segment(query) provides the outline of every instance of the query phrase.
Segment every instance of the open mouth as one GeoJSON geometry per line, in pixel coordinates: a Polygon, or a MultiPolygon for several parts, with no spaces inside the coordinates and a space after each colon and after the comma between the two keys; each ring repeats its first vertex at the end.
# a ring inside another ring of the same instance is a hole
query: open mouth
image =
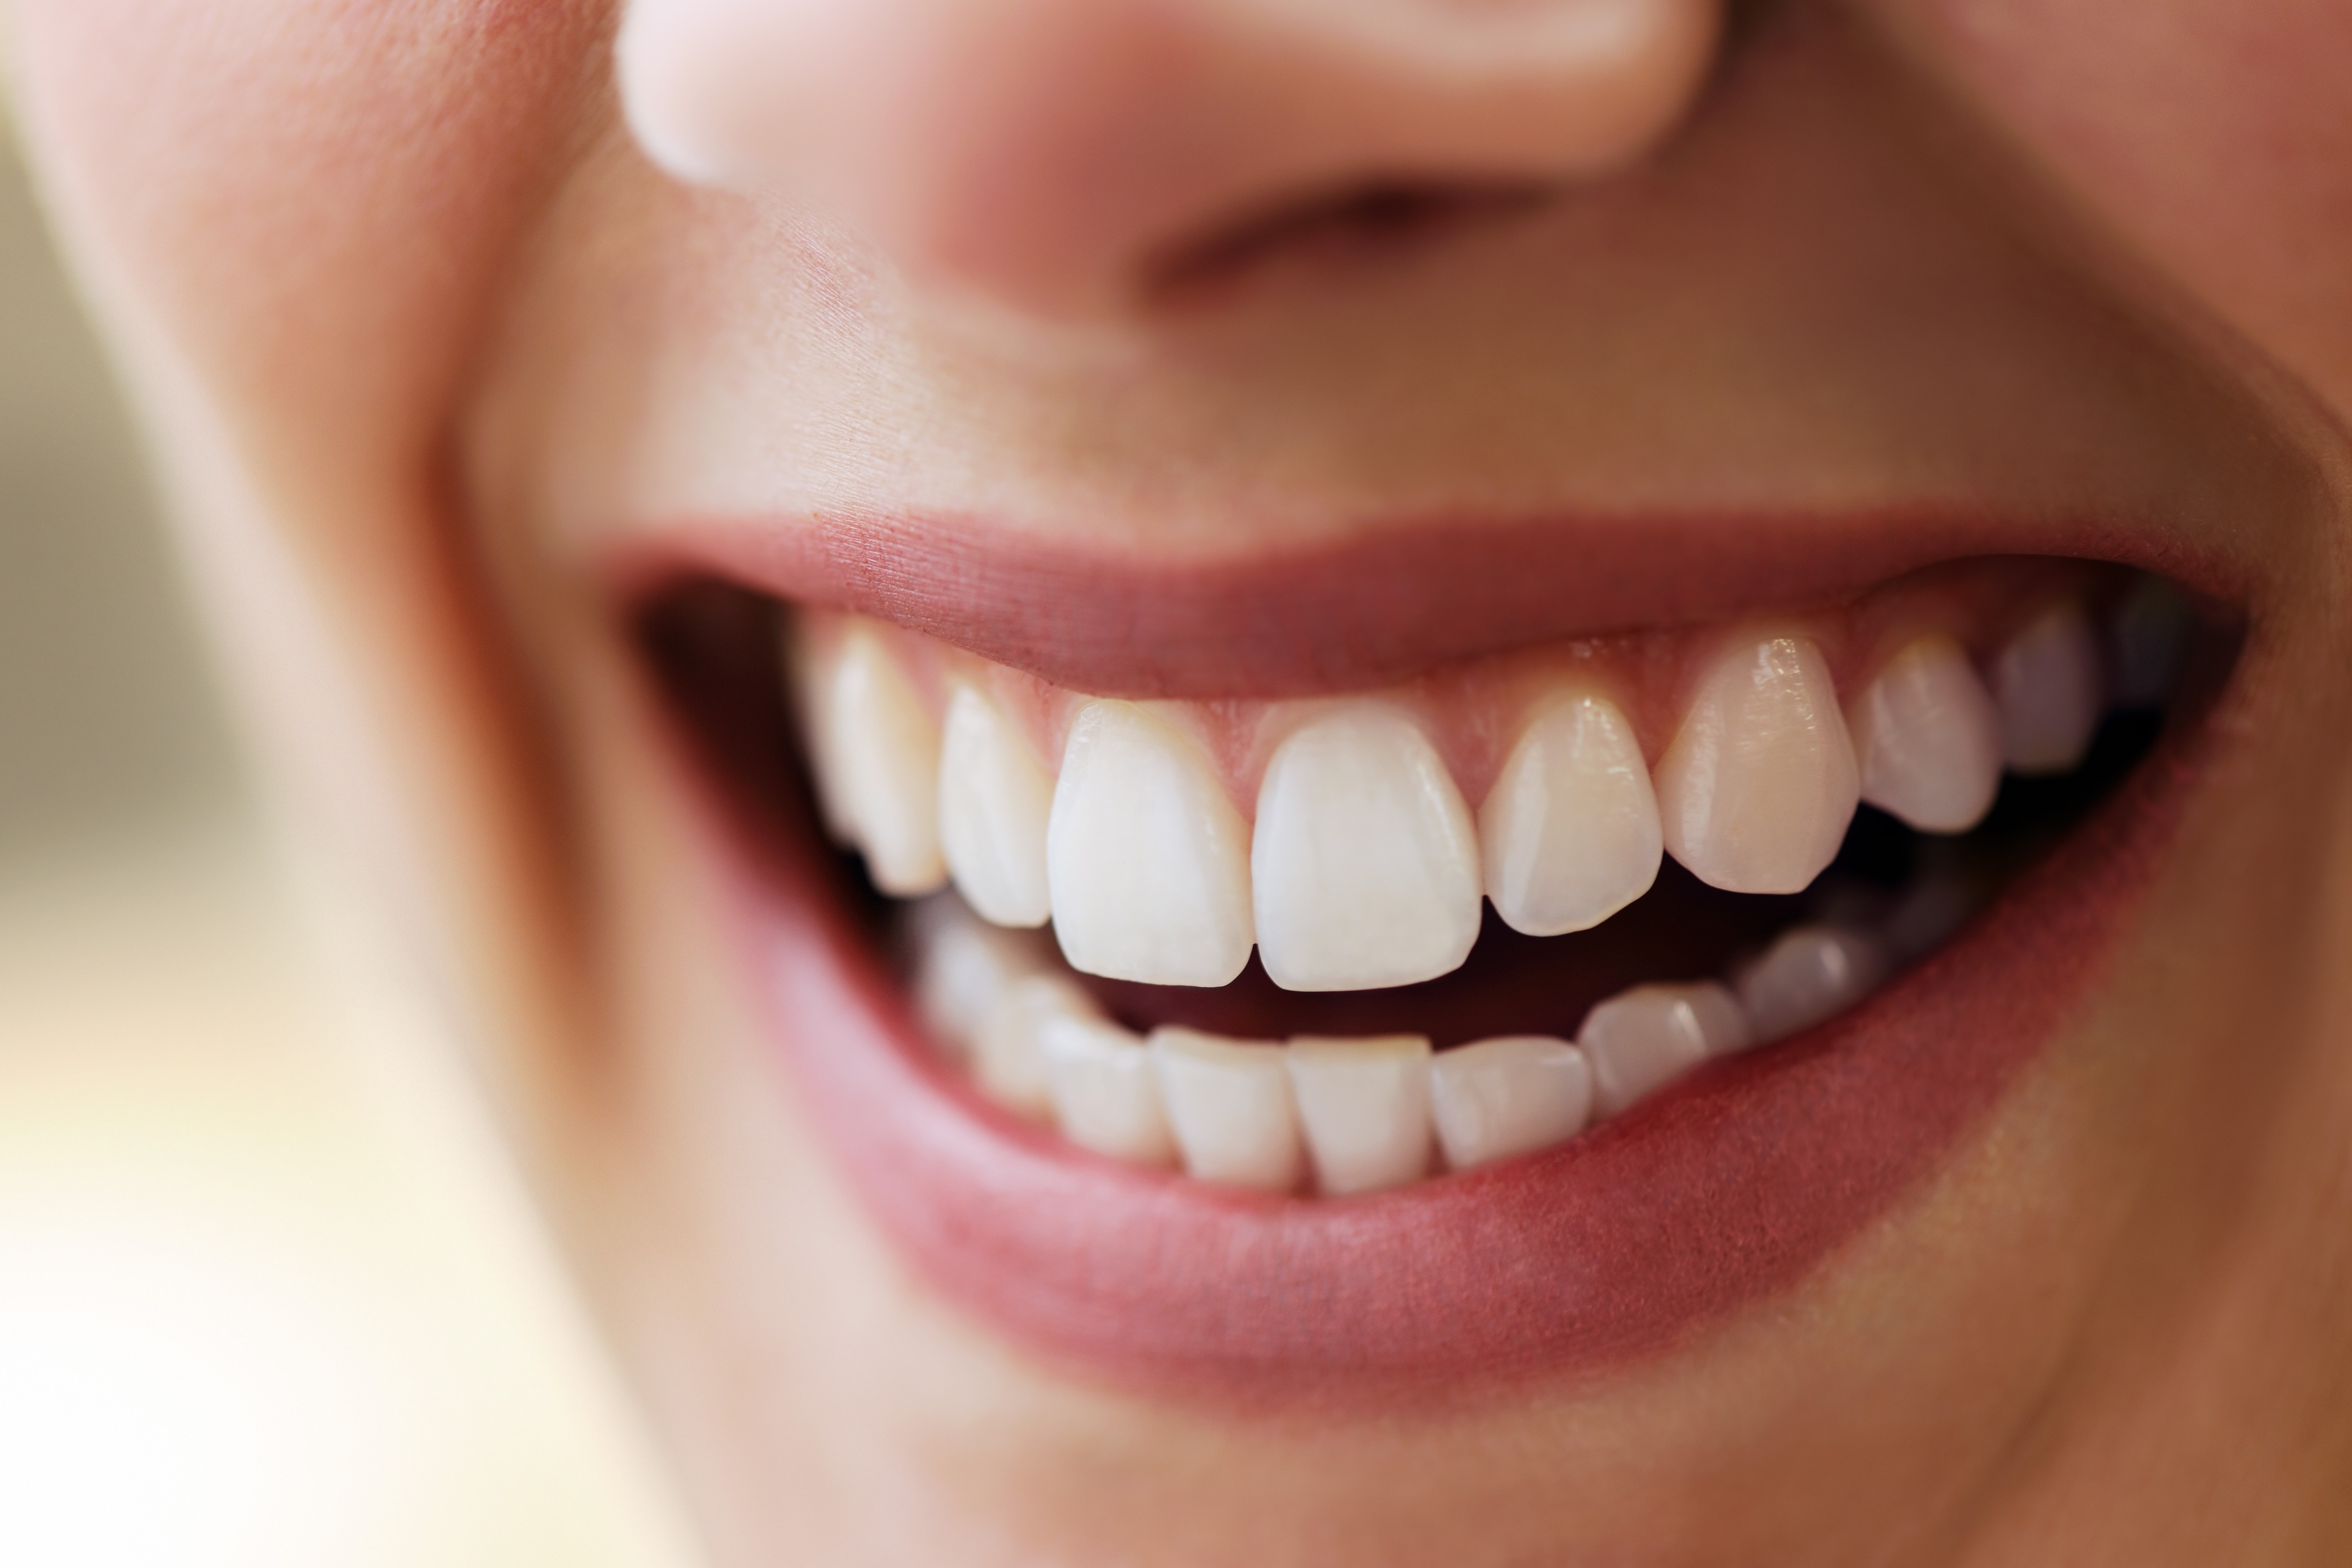
{"type": "Polygon", "coordinates": [[[2232,613],[2158,575],[2105,562],[1990,555],[1944,562],[1820,602],[1640,630],[1523,642],[1357,686],[1139,699],[873,616],[790,600],[705,564],[646,574],[633,602],[640,635],[740,879],[748,952],[819,1130],[880,1222],[934,1283],[1039,1352],[1132,1383],[1250,1397],[1469,1386],[1486,1377],[1594,1367],[1669,1345],[1704,1322],[1793,1282],[1945,1159],[2084,992],[2195,772],[2189,763],[2241,640],[2232,613]]]}

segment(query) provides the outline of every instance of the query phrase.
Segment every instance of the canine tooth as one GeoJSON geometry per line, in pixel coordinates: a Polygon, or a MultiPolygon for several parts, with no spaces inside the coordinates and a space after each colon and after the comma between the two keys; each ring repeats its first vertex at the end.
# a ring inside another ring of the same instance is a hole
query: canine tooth
{"type": "Polygon", "coordinates": [[[1841,1012],[1871,993],[1885,977],[1887,966],[1882,949],[1869,936],[1828,926],[1802,926],[1786,931],[1738,975],[1737,992],[1755,1043],[1765,1043],[1795,1035],[1841,1012]]]}
{"type": "Polygon", "coordinates": [[[1270,1043],[1243,1042],[1177,1026],[1161,1026],[1147,1041],[1165,1114],[1189,1174],[1200,1179],[1279,1192],[1290,1192],[1298,1185],[1302,1160],[1285,1051],[1270,1043]]]}
{"type": "Polygon", "coordinates": [[[1017,731],[989,699],[970,686],[958,686],[949,705],[943,727],[938,784],[940,841],[945,862],[967,901],[982,917],[1000,926],[1028,928],[1045,925],[1050,912],[1045,846],[1054,784],[1017,731]]]}
{"type": "Polygon", "coordinates": [[[1039,1042],[1048,1068],[1052,1099],[1062,1134],[1070,1142],[1103,1155],[1138,1165],[1166,1166],[1173,1163],[1175,1146],[1162,1110],[1150,1055],[1141,1037],[1108,1020],[1054,1014],[1045,1019],[1039,1042]]]}
{"type": "Polygon", "coordinates": [[[1536,936],[1556,935],[1596,926],[1647,891],[1655,878],[1663,846],[1657,802],[1638,742],[1622,712],[1604,697],[1582,691],[1542,710],[1520,735],[1477,816],[1486,890],[1502,919],[1515,930],[1536,936]]]}
{"type": "Polygon", "coordinates": [[[835,652],[819,710],[827,740],[815,752],[823,785],[834,797],[833,810],[850,824],[876,889],[894,897],[915,897],[937,889],[947,879],[938,837],[939,732],[908,678],[872,626],[856,621],[846,628],[835,652]]]}
{"type": "Polygon", "coordinates": [[[1576,1045],[1549,1036],[1494,1037],[1437,1053],[1431,1066],[1432,1112],[1437,1136],[1449,1166],[1460,1171],[1563,1142],[1583,1129],[1591,1107],[1592,1081],[1589,1061],[1576,1045]]]}
{"type": "Polygon", "coordinates": [[[970,1050],[976,1034],[1006,985],[1023,976],[1044,972],[1048,959],[1033,933],[1004,931],[978,920],[953,893],[941,891],[908,907],[906,942],[914,955],[913,992],[918,1012],[933,1040],[960,1054],[970,1050]]]}
{"type": "Polygon", "coordinates": [[[1386,705],[1363,701],[1335,710],[1287,736],[1269,761],[1258,798],[1251,864],[1258,952],[1270,978],[1287,990],[1320,991],[1393,986],[1433,978],[1460,966],[1477,938],[1481,911],[1477,844],[1467,807],[1432,744],[1409,718],[1386,705]]]}
{"type": "Polygon", "coordinates": [[[1775,635],[1722,655],[1705,675],[1654,776],[1665,847],[1701,881],[1738,892],[1786,893],[1800,891],[1834,858],[1859,798],[1855,761],[1826,662],[1811,639],[1775,635]]]}
{"type": "Polygon", "coordinates": [[[2063,773],[2081,763],[2099,721],[2103,696],[2099,649],[2081,607],[2070,602],[2053,606],[2013,637],[1996,660],[1994,685],[2000,710],[2003,758],[2011,771],[2026,774],[2063,773]]]}
{"type": "Polygon", "coordinates": [[[1684,984],[1649,984],[1633,987],[1595,1005],[1580,1027],[1577,1044],[1590,1062],[1593,1077],[1595,1120],[1614,1116],[1640,1099],[1708,1058],[1742,1049],[1750,1042],[1748,1024],[1738,1001],[1725,986],[1710,982],[1684,984]]]}
{"type": "Polygon", "coordinates": [[[1200,752],[1186,737],[1132,703],[1104,700],[1087,705],[1072,725],[1052,803],[1046,838],[1047,878],[1055,933],[1067,962],[1084,973],[1150,984],[1218,986],[1235,979],[1247,962],[1253,938],[1247,827],[1200,752]]]}
{"type": "Polygon", "coordinates": [[[1848,715],[1863,798],[1923,832],[1956,833],[1976,826],[1990,807],[1999,786],[2001,765],[2000,720],[1991,699],[1958,644],[1945,636],[1932,634],[1906,644],[1872,679],[1848,715]]]}
{"type": "Polygon", "coordinates": [[[1057,1018],[1097,1020],[1101,1016],[1089,996],[1067,978],[1051,973],[1023,976],[1006,984],[976,1033],[972,1047],[973,1080],[988,1098],[1003,1108],[1034,1120],[1046,1120],[1053,1110],[1053,1083],[1043,1043],[1050,1022],[1057,1018]]]}
{"type": "Polygon", "coordinates": [[[1347,1038],[1296,1037],[1284,1050],[1299,1119],[1320,1192],[1342,1195],[1396,1186],[1419,1179],[1427,1171],[1431,1142],[1430,1083],[1431,1041],[1422,1035],[1347,1038]]]}
{"type": "Polygon", "coordinates": [[[2189,605],[2178,588],[2161,577],[2145,574],[2137,579],[2115,609],[2111,624],[2115,702],[2125,708],[2160,708],[2168,700],[2176,685],[2193,621],[2189,605]]]}

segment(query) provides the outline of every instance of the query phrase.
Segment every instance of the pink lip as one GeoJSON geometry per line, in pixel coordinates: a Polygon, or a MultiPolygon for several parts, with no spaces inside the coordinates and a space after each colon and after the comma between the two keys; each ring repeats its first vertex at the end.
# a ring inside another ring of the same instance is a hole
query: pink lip
{"type": "Polygon", "coordinates": [[[609,586],[625,601],[690,569],[717,574],[794,602],[839,606],[877,616],[1078,691],[1139,698],[1278,697],[1378,686],[1457,659],[1578,636],[1830,604],[1916,568],[1970,555],[2074,555],[2145,566],[2224,599],[2241,596],[2233,566],[2147,524],[2126,527],[2094,518],[2021,520],[1920,509],[1898,513],[1580,515],[1576,517],[1427,517],[1402,519],[1293,550],[1150,559],[1033,536],[971,518],[845,512],[782,526],[745,520],[684,521],[648,532],[649,542],[620,548],[604,563],[609,586]]]}
{"type": "MultiPolygon", "coordinates": [[[[679,788],[704,825],[757,990],[814,1126],[877,1225],[942,1294],[1046,1361],[1163,1397],[1320,1405],[1448,1399],[1536,1377],[1587,1373],[1661,1351],[1799,1280],[1948,1160],[2080,1005],[2100,973],[2202,770],[2208,724],[2179,727],[2095,815],[1967,931],[1869,1003],[1803,1037],[1712,1066],[1591,1135],[1522,1161],[1364,1198],[1301,1201],[1229,1192],[1101,1161],[1001,1114],[940,1066],[865,938],[851,927],[811,844],[768,842],[730,808],[656,700],[679,788]]],[[[1228,621],[1228,647],[1204,630],[1297,575],[1216,567],[1151,597],[1168,569],[1086,562],[1032,549],[982,557],[951,529],[668,530],[664,549],[612,563],[625,594],[700,569],[793,597],[872,609],[1050,676],[1086,662],[1062,637],[1101,655],[1070,683],[1090,689],[1212,689],[1271,658],[1283,680],[1313,684],[1493,636],[1496,614],[1465,638],[1438,614],[1502,605],[1517,626],[1659,620],[1666,599],[1692,614],[1822,596],[1950,554],[1957,537],[1973,552],[2148,553],[2149,542],[2104,531],[1929,529],[1933,549],[1879,521],[1850,531],[1813,525],[1793,558],[1733,549],[1696,576],[1642,568],[1612,595],[1568,594],[1569,608],[1490,586],[1494,549],[1516,550],[1510,576],[1529,576],[1530,534],[1504,525],[1444,563],[1405,549],[1339,550],[1315,613],[1339,616],[1337,661],[1266,617],[1228,621]],[[1376,635],[1348,584],[1423,606],[1419,640],[1376,635]],[[1048,610],[1045,594],[1088,576],[1097,606],[1048,610]],[[1168,633],[1169,646],[1115,631],[1121,615],[1168,633]]],[[[2168,569],[2210,588],[2225,572],[2171,560],[2168,569]]],[[[1616,569],[1605,529],[1589,556],[1594,579],[1616,569]]],[[[1627,561],[1659,549],[1645,533],[1627,561]]]]}
{"type": "Polygon", "coordinates": [[[2184,756],[2158,756],[1975,928],[1868,1005],[1803,1038],[1716,1065],[1589,1136],[1537,1157],[1348,1201],[1278,1199],[1223,1191],[1095,1159],[999,1113],[943,1072],[864,940],[845,926],[812,864],[754,870],[757,856],[724,847],[746,956],[815,1127],[875,1220],[936,1289],[1044,1359],[1160,1396],[1326,1406],[1464,1396],[1536,1376],[1591,1372],[1669,1348],[1705,1325],[1793,1284],[1944,1161],[2062,1026],[2095,978],[2199,770],[2184,756]]]}

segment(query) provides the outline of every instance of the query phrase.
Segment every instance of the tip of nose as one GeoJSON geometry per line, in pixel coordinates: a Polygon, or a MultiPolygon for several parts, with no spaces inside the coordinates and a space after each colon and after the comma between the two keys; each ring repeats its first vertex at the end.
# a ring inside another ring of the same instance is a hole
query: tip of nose
{"type": "Polygon", "coordinates": [[[1401,0],[1328,16],[1249,0],[1178,15],[1143,0],[1020,0],[991,6],[886,0],[633,0],[615,47],[622,103],[637,142],[655,163],[684,181],[825,205],[844,229],[865,236],[915,288],[980,295],[1024,314],[1087,318],[1210,295],[1283,258],[1365,264],[1527,207],[1636,159],[1683,118],[1707,72],[1721,26],[1721,0],[1550,0],[1497,18],[1488,8],[1401,0]]]}

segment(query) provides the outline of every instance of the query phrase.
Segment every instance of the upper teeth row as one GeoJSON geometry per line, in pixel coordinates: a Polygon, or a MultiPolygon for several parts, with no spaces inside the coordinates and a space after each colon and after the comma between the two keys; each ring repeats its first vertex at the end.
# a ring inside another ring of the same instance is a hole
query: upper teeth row
{"type": "Polygon", "coordinates": [[[1928,832],[1964,831],[1990,807],[2001,771],[2064,772],[2081,760],[2105,705],[2105,659],[2080,605],[2054,604],[2008,641],[1982,676],[1957,640],[1931,632],[1906,643],[1842,704],[1821,646],[1803,633],[1769,630],[1725,648],[1702,670],[1664,752],[1650,765],[1625,713],[1602,689],[1564,679],[1535,704],[1475,813],[1412,710],[1384,697],[1351,698],[1318,707],[1270,753],[1248,823],[1198,742],[1158,707],[1107,699],[1084,702],[1068,726],[1057,773],[1048,773],[1021,729],[979,685],[951,679],[936,713],[880,626],[851,616],[822,645],[803,638],[794,663],[823,808],[835,835],[862,849],[873,882],[887,894],[915,897],[952,880],[972,909],[1000,926],[1052,926],[1071,966],[1104,977],[1170,984],[1220,986],[1240,974],[1254,945],[1272,979],[1295,991],[1370,988],[1422,982],[1454,969],[1471,952],[1486,898],[1514,929],[1550,936],[1601,922],[1649,889],[1665,850],[1702,880],[1730,891],[1783,893],[1803,889],[1833,857],[1860,799],[1928,832]]]}

